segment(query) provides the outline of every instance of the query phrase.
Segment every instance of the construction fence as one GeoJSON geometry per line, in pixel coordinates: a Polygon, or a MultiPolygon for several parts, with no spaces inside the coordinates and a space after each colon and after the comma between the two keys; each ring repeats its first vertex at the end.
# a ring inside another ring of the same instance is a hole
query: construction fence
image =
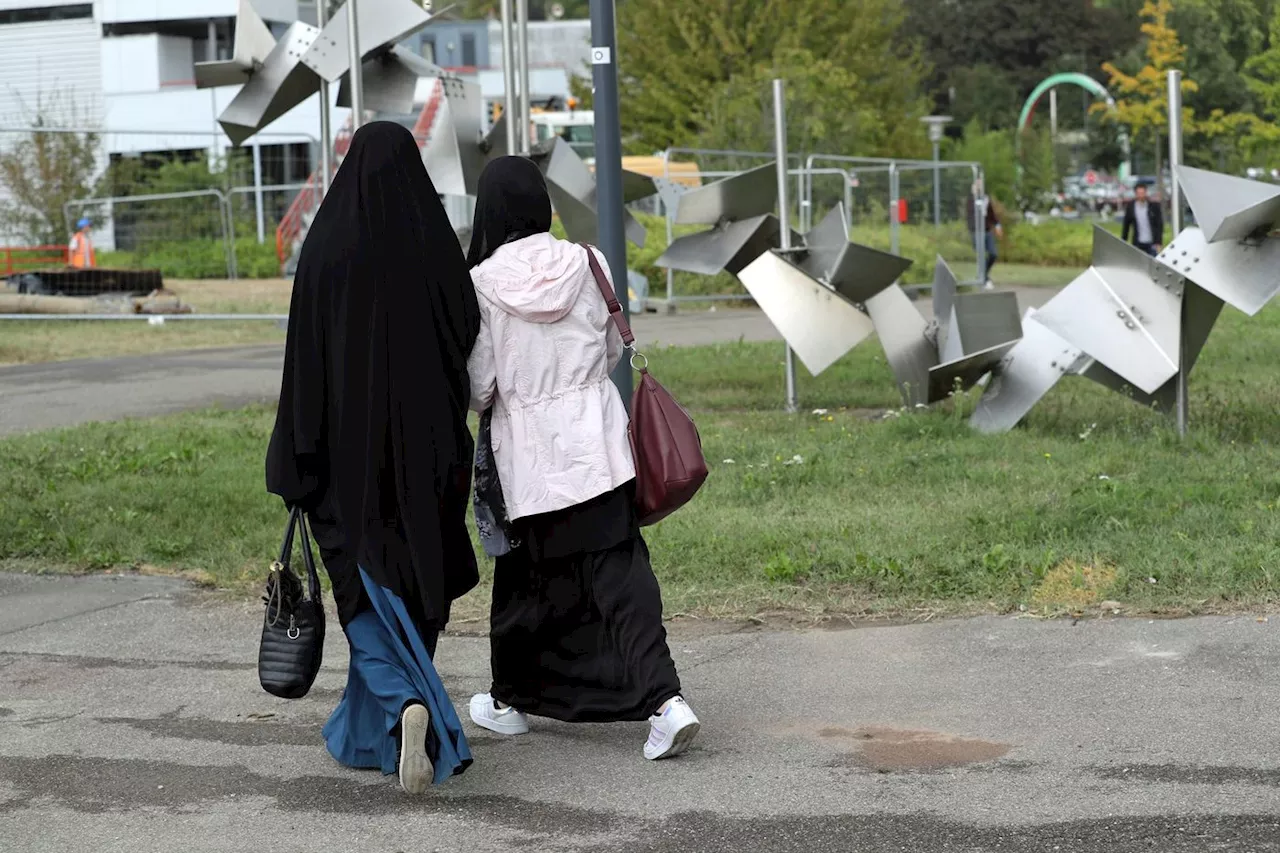
{"type": "MultiPolygon", "coordinates": [[[[981,237],[968,224],[970,197],[975,182],[983,176],[979,164],[817,154],[790,156],[788,166],[792,183],[789,219],[793,230],[804,234],[840,205],[851,241],[914,260],[902,282],[911,291],[931,282],[936,258],[943,257],[964,283],[975,283],[985,278],[978,249],[981,237]]],[[[775,162],[772,152],[757,152],[672,148],[663,153],[663,178],[671,182],[704,184],[775,162]]],[[[681,303],[750,300],[749,296],[732,275],[706,276],[647,267],[640,271],[650,280],[649,302],[673,308],[681,303]]],[[[657,202],[636,204],[634,213],[659,215],[665,220],[658,235],[649,227],[650,244],[640,254],[642,264],[657,257],[673,239],[698,228],[685,229],[675,223],[676,205],[657,202]]]]}

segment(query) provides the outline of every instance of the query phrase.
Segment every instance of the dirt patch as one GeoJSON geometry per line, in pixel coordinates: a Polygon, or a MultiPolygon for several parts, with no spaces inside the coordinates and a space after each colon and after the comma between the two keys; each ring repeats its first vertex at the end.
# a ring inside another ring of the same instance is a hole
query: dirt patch
{"type": "Polygon", "coordinates": [[[830,727],[820,729],[817,734],[824,739],[846,742],[858,750],[841,763],[881,772],[916,770],[934,770],[972,765],[994,761],[1006,755],[1011,749],[1010,745],[925,730],[907,730],[878,726],[856,728],[830,727]]]}
{"type": "Polygon", "coordinates": [[[1032,600],[1037,607],[1050,611],[1065,609],[1073,611],[1080,611],[1099,603],[1116,583],[1116,569],[1106,566],[1081,565],[1071,561],[1064,561],[1049,571],[1041,582],[1033,591],[1032,600]]]}

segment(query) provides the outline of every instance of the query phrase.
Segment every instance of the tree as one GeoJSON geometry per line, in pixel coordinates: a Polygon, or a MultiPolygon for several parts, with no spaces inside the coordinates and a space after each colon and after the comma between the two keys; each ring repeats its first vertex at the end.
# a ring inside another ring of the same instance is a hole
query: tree
{"type": "Polygon", "coordinates": [[[966,127],[962,138],[948,143],[944,153],[947,159],[956,161],[981,163],[983,167],[985,190],[995,199],[1005,204],[1012,203],[1015,198],[1015,186],[1017,179],[1017,157],[1015,153],[1014,134],[1013,130],[986,130],[974,119],[966,127]]]}
{"type": "Polygon", "coordinates": [[[925,138],[917,120],[926,108],[918,94],[924,69],[914,48],[903,32],[904,13],[899,0],[660,0],[629,0],[618,7],[618,52],[623,129],[631,148],[646,153],[672,145],[688,146],[703,136],[712,125],[711,107],[735,75],[750,74],[798,51],[807,51],[815,61],[826,61],[856,78],[858,103],[848,107],[878,117],[884,128],[879,151],[919,151],[925,138]]]}
{"type": "MultiPolygon", "coordinates": [[[[1128,74],[1109,61],[1101,66],[1110,78],[1109,88],[1116,97],[1116,110],[1111,114],[1105,104],[1095,104],[1093,108],[1129,127],[1135,144],[1139,139],[1154,143],[1157,176],[1161,175],[1160,131],[1168,122],[1167,70],[1183,68],[1186,50],[1169,21],[1173,8],[1171,0],[1146,0],[1139,15],[1147,20],[1140,29],[1146,37],[1145,55],[1148,63],[1134,74],[1128,74]]],[[[1195,132],[1194,110],[1184,105],[1182,122],[1185,133],[1195,132]]],[[[1197,91],[1198,85],[1185,75],[1180,84],[1184,95],[1197,91]]]]}
{"type": "Polygon", "coordinates": [[[771,80],[779,77],[786,80],[788,149],[796,152],[874,150],[882,146],[885,129],[879,114],[860,106],[861,81],[846,69],[827,59],[817,59],[808,50],[795,49],[782,52],[773,60],[735,74],[709,101],[705,127],[696,141],[701,148],[755,151],[771,150],[775,142],[771,80]]]}
{"type": "Polygon", "coordinates": [[[1277,4],[1269,28],[1267,42],[1269,42],[1267,49],[1250,58],[1245,64],[1245,83],[1256,99],[1261,112],[1273,121],[1280,120],[1280,4],[1277,4]]]}
{"type": "Polygon", "coordinates": [[[72,200],[91,196],[99,169],[100,138],[97,133],[62,133],[40,132],[41,127],[91,127],[89,117],[72,102],[63,100],[57,95],[37,93],[35,108],[29,110],[23,104],[24,120],[32,131],[0,152],[0,222],[5,230],[24,240],[41,245],[62,245],[69,237],[64,216],[64,205],[72,200]]]}
{"type": "Polygon", "coordinates": [[[972,117],[989,127],[1012,127],[1023,101],[1046,76],[1058,71],[1090,72],[1105,59],[1114,58],[1138,40],[1137,26],[1118,11],[1087,0],[948,0],[906,0],[910,31],[919,34],[927,61],[937,70],[928,82],[937,109],[950,113],[966,125],[972,117]]]}

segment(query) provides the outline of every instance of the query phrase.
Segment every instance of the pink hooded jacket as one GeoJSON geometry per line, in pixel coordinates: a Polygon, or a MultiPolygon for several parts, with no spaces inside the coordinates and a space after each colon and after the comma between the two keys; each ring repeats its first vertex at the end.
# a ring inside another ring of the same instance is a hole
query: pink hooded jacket
{"type": "MultiPolygon", "coordinates": [[[[628,415],[609,374],[623,354],[623,345],[590,270],[585,248],[543,233],[507,244],[471,271],[483,317],[480,333],[469,361],[473,410],[494,408],[492,424],[493,450],[509,516],[512,520],[575,506],[620,487],[636,476],[627,435],[628,415]]],[[[603,269],[609,274],[603,255],[596,253],[603,269]]]]}

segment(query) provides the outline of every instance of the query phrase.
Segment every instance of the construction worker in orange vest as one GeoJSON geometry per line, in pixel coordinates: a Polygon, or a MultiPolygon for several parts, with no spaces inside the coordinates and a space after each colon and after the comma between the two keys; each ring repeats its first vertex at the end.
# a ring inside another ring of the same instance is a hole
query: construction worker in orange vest
{"type": "Polygon", "coordinates": [[[91,221],[87,218],[82,218],[77,224],[78,230],[71,239],[68,251],[68,262],[71,267],[82,269],[91,269],[96,267],[96,256],[90,235],[91,221]]]}

